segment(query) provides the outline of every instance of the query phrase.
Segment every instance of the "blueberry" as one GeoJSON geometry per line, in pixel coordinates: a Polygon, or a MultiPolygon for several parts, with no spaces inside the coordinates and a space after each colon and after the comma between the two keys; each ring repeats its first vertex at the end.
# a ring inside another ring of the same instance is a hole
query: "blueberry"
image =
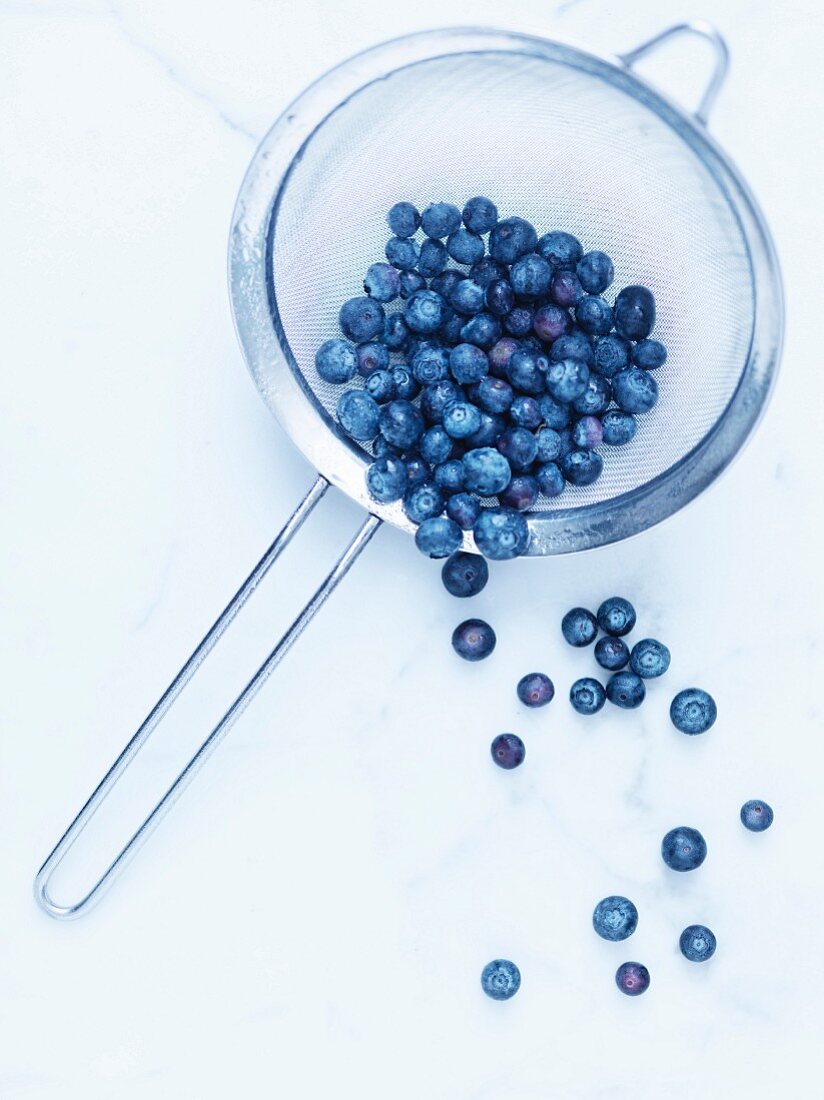
{"type": "Polygon", "coordinates": [[[506,371],[511,357],[520,347],[518,341],[511,337],[506,336],[498,340],[488,353],[490,373],[501,378],[506,377],[506,371]]]}
{"type": "Polygon", "coordinates": [[[490,746],[491,755],[494,762],[500,767],[507,770],[511,770],[519,766],[525,758],[525,747],[523,742],[517,735],[510,733],[504,733],[495,737],[490,746]]]}
{"type": "Polygon", "coordinates": [[[420,391],[420,386],[405,366],[398,364],[390,368],[395,390],[395,394],[398,398],[412,401],[417,396],[420,391]]]}
{"type": "Polygon", "coordinates": [[[589,382],[590,372],[586,364],[578,359],[566,359],[558,362],[551,362],[546,372],[546,388],[551,396],[557,401],[563,403],[572,402],[586,391],[589,382]]]}
{"type": "Polygon", "coordinates": [[[385,370],[389,367],[390,359],[389,349],[382,343],[374,341],[368,341],[359,345],[355,349],[358,373],[365,377],[378,370],[385,370]]]}
{"type": "Polygon", "coordinates": [[[470,493],[462,492],[448,498],[446,509],[447,515],[456,522],[464,530],[472,530],[480,514],[481,504],[477,497],[470,493]]]}
{"type": "Polygon", "coordinates": [[[629,671],[619,671],[614,674],[607,683],[606,689],[607,697],[611,703],[623,709],[635,709],[643,703],[646,693],[644,682],[638,675],[629,671]]]}
{"type": "Polygon", "coordinates": [[[382,457],[389,455],[396,457],[401,457],[401,453],[399,449],[388,443],[382,436],[378,435],[373,444],[373,453],[375,458],[382,457]]]}
{"type": "Polygon", "coordinates": [[[530,299],[535,299],[545,296],[548,290],[552,273],[551,265],[535,252],[523,256],[513,264],[510,273],[510,284],[516,295],[530,299]]]}
{"type": "Polygon", "coordinates": [[[471,278],[464,278],[451,289],[449,297],[450,305],[458,312],[465,315],[473,315],[482,311],[485,301],[485,290],[471,278]]]}
{"type": "Polygon", "coordinates": [[[415,292],[407,300],[404,306],[404,314],[407,325],[414,332],[425,334],[434,333],[440,326],[445,317],[446,303],[435,291],[421,289],[415,292]]]}
{"type": "Polygon", "coordinates": [[[391,237],[385,247],[385,254],[387,259],[392,266],[402,271],[413,271],[419,262],[420,247],[414,240],[397,237],[391,237]]]}
{"type": "Polygon", "coordinates": [[[501,336],[501,326],[499,321],[489,313],[481,312],[470,318],[460,329],[460,337],[462,341],[476,346],[485,350],[489,350],[501,336]]]}
{"type": "Polygon", "coordinates": [[[452,376],[459,383],[466,385],[480,381],[488,372],[488,361],[485,352],[471,343],[460,343],[449,351],[449,365],[452,376]]]}
{"type": "Polygon", "coordinates": [[[539,404],[545,425],[555,430],[559,431],[567,427],[570,421],[570,412],[568,407],[547,394],[539,397],[539,404]]]}
{"type": "Polygon", "coordinates": [[[511,509],[502,508],[482,510],[473,530],[476,545],[483,555],[494,560],[508,560],[524,554],[528,547],[530,536],[527,522],[523,515],[511,509]]]}
{"type": "Polygon", "coordinates": [[[742,823],[748,830],[756,832],[764,831],[770,827],[774,819],[774,813],[770,805],[761,800],[749,800],[741,808],[740,815],[742,823]]]}
{"type": "Polygon", "coordinates": [[[559,306],[552,304],[547,304],[540,307],[535,313],[532,326],[539,339],[548,343],[554,341],[570,332],[572,323],[568,312],[559,306]]]}
{"type": "Polygon", "coordinates": [[[630,364],[631,345],[622,337],[611,333],[596,338],[593,358],[596,369],[607,378],[611,378],[630,364]]]}
{"type": "Polygon", "coordinates": [[[591,366],[594,360],[592,341],[590,337],[581,331],[574,331],[559,337],[553,341],[549,355],[550,360],[556,362],[568,358],[579,359],[591,366]]]}
{"type": "Polygon", "coordinates": [[[656,403],[658,396],[658,386],[653,376],[646,371],[636,367],[632,367],[617,373],[613,379],[613,395],[615,402],[622,411],[633,414],[648,412],[656,403]]]}
{"type": "Polygon", "coordinates": [[[642,339],[634,347],[632,353],[632,363],[640,368],[649,370],[659,368],[666,361],[667,355],[666,347],[660,341],[649,339],[642,339]]]}
{"type": "Polygon", "coordinates": [[[502,414],[508,411],[513,403],[513,389],[506,380],[488,375],[478,383],[477,402],[484,411],[494,414],[502,414]]]}
{"type": "Polygon", "coordinates": [[[578,276],[585,291],[590,294],[599,295],[612,283],[614,276],[614,270],[613,263],[607,255],[599,251],[591,251],[583,256],[579,261],[576,269],[578,276]]]}
{"type": "Polygon", "coordinates": [[[441,575],[443,584],[446,589],[452,596],[460,598],[468,598],[478,594],[487,584],[489,572],[487,562],[481,555],[459,551],[450,556],[443,566],[441,575]]]}
{"type": "Polygon", "coordinates": [[[574,269],[582,256],[582,247],[579,241],[571,234],[561,231],[553,231],[542,236],[537,244],[537,250],[539,254],[551,263],[553,267],[562,269],[566,268],[574,269]]]}
{"type": "Polygon", "coordinates": [[[518,699],[526,706],[533,708],[542,707],[551,702],[554,696],[554,686],[550,678],[545,673],[536,672],[525,675],[519,681],[516,688],[518,699]]]}
{"type": "Polygon", "coordinates": [[[530,349],[520,349],[513,353],[506,368],[508,379],[515,389],[531,395],[538,395],[544,393],[549,363],[545,356],[530,349]]]}
{"type": "Polygon", "coordinates": [[[714,933],[704,925],[691,925],[684,929],[679,938],[679,947],[685,958],[693,962],[705,962],[715,953],[717,942],[714,933]]]}
{"type": "Polygon", "coordinates": [[[485,292],[485,302],[487,307],[492,314],[499,317],[505,317],[513,308],[515,304],[515,293],[507,279],[495,279],[487,286],[485,292]]]}
{"type": "Polygon", "coordinates": [[[448,460],[453,450],[453,441],[442,425],[434,425],[423,434],[420,443],[420,452],[424,460],[434,466],[448,460]]]}
{"type": "Polygon", "coordinates": [[[428,422],[433,424],[442,422],[443,411],[447,404],[453,401],[462,399],[463,394],[459,386],[452,379],[445,379],[441,381],[426,385],[422,393],[420,405],[421,411],[428,422]]]}
{"type": "Polygon", "coordinates": [[[423,485],[428,482],[431,474],[430,466],[419,455],[415,455],[406,458],[408,488],[407,493],[423,485]]]}
{"type": "Polygon", "coordinates": [[[315,357],[315,364],[318,373],[323,380],[333,384],[341,384],[347,382],[353,377],[357,370],[358,361],[355,347],[348,341],[340,339],[329,339],[322,343],[317,350],[315,357]]]}
{"type": "Polygon", "coordinates": [[[509,412],[511,421],[517,426],[523,428],[536,429],[542,422],[542,416],[540,406],[537,400],[531,396],[519,395],[513,401],[509,412]]]}
{"type": "Polygon", "coordinates": [[[337,403],[337,417],[344,431],[352,438],[361,441],[372,440],[377,432],[381,413],[380,407],[369,394],[362,390],[350,390],[341,394],[337,403]]]}
{"type": "Polygon", "coordinates": [[[387,215],[387,221],[390,229],[396,236],[401,238],[413,236],[421,223],[421,217],[414,205],[405,201],[401,201],[392,206],[387,215]]]}
{"type": "Polygon", "coordinates": [[[384,404],[395,397],[395,383],[390,371],[383,369],[378,369],[371,372],[365,379],[364,388],[379,404],[384,404]]]}
{"type": "Polygon", "coordinates": [[[497,208],[491,200],[482,196],[476,196],[467,201],[463,210],[463,222],[467,229],[482,234],[490,231],[497,222],[497,208]]]}
{"type": "Polygon", "coordinates": [[[577,680],[571,685],[569,696],[570,702],[574,710],[583,715],[592,715],[601,710],[605,704],[607,696],[602,684],[594,678],[586,677],[577,680]]]}
{"type": "Polygon", "coordinates": [[[411,373],[416,380],[423,385],[429,385],[447,378],[449,374],[449,367],[450,353],[446,348],[432,344],[425,344],[417,349],[410,362],[411,373]]]}
{"type": "Polygon", "coordinates": [[[496,636],[492,627],[484,621],[479,619],[469,619],[456,626],[452,636],[452,646],[456,653],[466,660],[473,662],[485,659],[493,652],[496,644],[496,636]]]}
{"type": "Polygon", "coordinates": [[[481,984],[484,991],[491,998],[499,1001],[508,1000],[517,993],[521,983],[521,976],[518,967],[512,962],[508,960],[496,959],[486,965],[483,970],[481,977],[481,984]]]}
{"type": "Polygon", "coordinates": [[[400,297],[405,301],[418,291],[426,288],[426,279],[416,271],[412,270],[404,270],[399,273],[400,291],[400,297]]]}
{"type": "Polygon", "coordinates": [[[486,290],[492,281],[501,279],[508,280],[508,269],[506,265],[499,262],[491,257],[487,256],[473,265],[470,270],[470,278],[486,290]]]}
{"type": "Polygon", "coordinates": [[[628,898],[621,896],[610,896],[601,900],[594,909],[592,920],[594,929],[599,936],[606,940],[613,942],[623,941],[633,934],[638,924],[638,911],[636,907],[628,898]]]}
{"type": "Polygon", "coordinates": [[[516,337],[524,337],[532,331],[534,321],[535,313],[529,306],[517,306],[510,311],[504,320],[504,327],[509,334],[516,337]]]}
{"type": "Polygon", "coordinates": [[[456,231],[461,226],[461,212],[454,204],[443,202],[429,204],[424,210],[421,216],[421,225],[425,234],[430,237],[437,238],[443,238],[456,231]]]}
{"type": "Polygon", "coordinates": [[[612,389],[608,380],[598,373],[591,371],[586,389],[573,401],[572,406],[577,412],[587,415],[599,416],[609,407],[612,397],[612,389]]]}
{"type": "Polygon", "coordinates": [[[393,445],[403,450],[410,449],[421,437],[425,429],[425,425],[423,417],[417,408],[408,401],[402,400],[395,400],[384,406],[380,412],[380,431],[384,438],[393,445]]]}
{"type": "Polygon", "coordinates": [[[430,288],[439,294],[448,301],[451,293],[455,286],[466,277],[464,273],[453,269],[447,269],[431,279],[430,288]]]}
{"type": "Polygon", "coordinates": [[[578,303],[575,310],[575,316],[578,323],[585,332],[591,335],[604,335],[610,332],[613,324],[613,310],[603,297],[589,295],[582,298],[578,303]]]}
{"type": "Polygon", "coordinates": [[[540,494],[540,487],[535,477],[524,474],[520,474],[513,477],[506,489],[499,496],[499,502],[502,506],[513,509],[519,512],[529,511],[535,504],[540,494]]]}
{"type": "Polygon", "coordinates": [[[503,491],[510,481],[512,472],[508,461],[497,449],[490,447],[483,447],[468,451],[463,457],[464,478],[467,489],[484,497],[494,496],[503,491]]]}
{"type": "Polygon", "coordinates": [[[603,432],[601,421],[595,416],[583,416],[578,420],[573,429],[572,438],[576,448],[590,450],[599,446],[602,442],[603,432]]]}
{"type": "Polygon", "coordinates": [[[500,221],[492,228],[489,239],[489,253],[491,257],[503,263],[512,264],[520,257],[534,250],[537,242],[537,234],[533,226],[525,220],[518,217],[511,217],[500,221]]]}
{"type": "Polygon", "coordinates": [[[635,625],[637,616],[634,608],[630,602],[620,597],[611,597],[604,601],[597,610],[597,623],[605,633],[618,637],[622,637],[630,632],[635,625]]]}
{"type": "Polygon", "coordinates": [[[463,537],[460,527],[453,521],[443,516],[428,518],[420,524],[415,534],[415,542],[418,549],[428,557],[436,559],[447,558],[460,547],[463,537]]]}
{"type": "Polygon", "coordinates": [[[419,274],[426,278],[432,278],[443,272],[447,265],[448,259],[447,249],[441,240],[427,238],[421,243],[417,267],[419,274]]]}
{"type": "Polygon", "coordinates": [[[629,996],[637,996],[643,994],[650,986],[650,975],[648,969],[638,962],[628,961],[620,965],[616,972],[616,984],[621,992],[629,996]]]}
{"type": "Polygon", "coordinates": [[[471,265],[483,259],[485,249],[483,240],[478,234],[465,228],[459,228],[448,236],[447,245],[448,254],[457,262],[462,264],[471,265]]]}
{"type": "Polygon", "coordinates": [[[656,310],[654,296],[647,288],[640,286],[629,286],[620,291],[616,299],[614,309],[614,319],[616,331],[629,340],[637,341],[648,337],[655,323],[656,310]]]}
{"type": "Polygon", "coordinates": [[[390,503],[402,498],[407,488],[407,471],[405,461],[389,454],[376,459],[368,468],[366,474],[366,482],[369,493],[377,501],[381,503],[390,503]]]}
{"type": "Polygon", "coordinates": [[[505,430],[498,439],[497,448],[504,455],[513,471],[526,471],[534,461],[537,453],[537,442],[533,433],[524,428],[514,427],[505,430]]]}
{"type": "Polygon", "coordinates": [[[444,508],[444,498],[440,489],[432,481],[425,481],[409,489],[403,499],[403,510],[408,519],[414,524],[419,525],[427,519],[442,515],[444,508]]]}
{"type": "Polygon", "coordinates": [[[505,429],[505,422],[501,416],[481,411],[481,423],[478,429],[466,439],[466,446],[470,449],[475,449],[494,446],[505,429]]]}
{"type": "Polygon", "coordinates": [[[547,497],[554,497],[562,493],[565,487],[565,479],[559,466],[554,462],[550,461],[542,465],[537,471],[535,476],[541,493],[547,497]]]}
{"type": "Polygon", "coordinates": [[[598,640],[595,646],[595,658],[600,666],[610,671],[617,671],[625,667],[628,663],[630,654],[627,645],[619,638],[607,636],[598,640]]]}
{"type": "Polygon", "coordinates": [[[450,496],[464,489],[462,460],[456,458],[449,460],[434,467],[433,473],[435,482],[444,494],[450,496]]]}
{"type": "Polygon", "coordinates": [[[714,700],[708,693],[698,688],[688,688],[678,693],[672,701],[670,708],[670,715],[673,725],[680,731],[689,735],[696,735],[704,733],[715,723],[717,716],[717,708],[714,700]]]}
{"type": "Polygon", "coordinates": [[[458,401],[449,403],[444,410],[443,419],[443,426],[449,435],[454,439],[464,439],[470,436],[480,428],[482,413],[477,407],[466,401],[458,401]]]}
{"type": "Polygon", "coordinates": [[[593,643],[597,635],[597,624],[595,616],[588,610],[577,606],[565,614],[562,620],[561,628],[564,639],[573,647],[584,647],[593,643]]]}
{"type": "Polygon", "coordinates": [[[642,639],[633,646],[630,657],[630,668],[639,676],[643,678],[656,678],[664,674],[668,670],[670,663],[670,651],[664,644],[654,639],[642,639]]]}
{"type": "Polygon", "coordinates": [[[400,313],[394,313],[386,316],[382,334],[377,338],[390,350],[400,351],[405,345],[409,335],[408,328],[405,321],[400,313]]]}
{"type": "Polygon", "coordinates": [[[400,292],[400,280],[398,271],[387,263],[379,262],[371,265],[367,270],[363,285],[365,293],[380,303],[387,303],[397,298],[400,292]]]}
{"type": "Polygon", "coordinates": [[[702,834],[692,827],[683,826],[671,830],[664,836],[661,847],[661,852],[663,860],[670,869],[680,872],[687,872],[695,869],[703,863],[707,854],[707,846],[702,834]]]}
{"type": "Polygon", "coordinates": [[[584,295],[584,290],[575,272],[566,270],[558,270],[552,275],[549,288],[551,300],[556,304],[564,308],[574,307],[584,295]]]}
{"type": "Polygon", "coordinates": [[[603,442],[612,446],[619,446],[624,445],[633,439],[637,430],[637,423],[632,414],[611,408],[602,418],[603,442]]]}
{"type": "Polygon", "coordinates": [[[541,463],[554,462],[561,454],[561,440],[557,431],[547,427],[542,427],[535,433],[536,445],[536,460],[541,463]]]}
{"type": "Polygon", "coordinates": [[[352,298],[342,306],[339,315],[339,322],[344,334],[356,343],[370,340],[383,332],[385,320],[385,314],[381,304],[366,296],[352,298]]]}

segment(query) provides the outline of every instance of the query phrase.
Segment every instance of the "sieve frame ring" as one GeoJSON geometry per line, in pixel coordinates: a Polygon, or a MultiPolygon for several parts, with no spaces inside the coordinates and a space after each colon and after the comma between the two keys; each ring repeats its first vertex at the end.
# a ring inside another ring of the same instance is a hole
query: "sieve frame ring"
{"type": "MultiPolygon", "coordinates": [[[[294,359],[280,321],[271,257],[278,210],[292,171],[316,131],[362,89],[400,69],[451,55],[504,52],[564,64],[608,83],[636,99],[674,130],[710,173],[738,222],[750,265],[753,296],[751,338],[745,362],[733,394],[714,425],[688,453],[662,473],[631,491],[596,503],[527,514],[531,536],[527,556],[577,552],[631,537],[669,517],[704,491],[736,457],[762,416],[775,381],[783,340],[783,293],[777,256],[765,219],[740,172],[698,119],[636,74],[623,57],[594,53],[571,44],[512,31],[460,27],[421,32],[384,42],[345,60],[308,86],[276,120],[254,154],[242,183],[233,213],[229,242],[229,282],[233,319],[246,363],[262,399],[300,451],[325,478],[373,514],[412,535],[415,530],[398,503],[383,506],[370,499],[363,474],[371,458],[344,434],[311,392],[294,359]]],[[[465,535],[464,548],[475,549],[471,534],[465,535]]]]}

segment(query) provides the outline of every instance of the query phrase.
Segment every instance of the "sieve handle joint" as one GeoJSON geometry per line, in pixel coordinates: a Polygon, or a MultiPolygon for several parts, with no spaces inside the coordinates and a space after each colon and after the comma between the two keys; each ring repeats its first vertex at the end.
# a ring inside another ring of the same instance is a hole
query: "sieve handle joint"
{"type": "Polygon", "coordinates": [[[632,68],[636,62],[654,51],[662,44],[671,38],[686,34],[692,34],[703,38],[711,44],[715,53],[715,66],[697,109],[694,114],[697,121],[706,125],[709,115],[728,73],[730,55],[725,39],[713,25],[703,20],[691,20],[669,27],[634,49],[618,56],[627,68],[632,68]]]}

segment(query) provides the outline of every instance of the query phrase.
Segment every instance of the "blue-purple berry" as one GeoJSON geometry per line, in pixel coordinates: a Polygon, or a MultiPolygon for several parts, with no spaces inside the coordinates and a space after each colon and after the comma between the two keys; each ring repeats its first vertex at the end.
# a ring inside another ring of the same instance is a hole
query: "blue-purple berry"
{"type": "Polygon", "coordinates": [[[521,983],[521,976],[518,967],[510,960],[496,959],[487,964],[482,971],[481,984],[483,990],[492,1000],[503,1001],[508,1000],[517,993],[521,983]]]}
{"type": "Polygon", "coordinates": [[[362,296],[351,299],[344,303],[339,312],[339,321],[341,328],[346,336],[355,343],[359,343],[371,340],[383,331],[385,320],[385,312],[381,304],[366,296],[362,296]]]}
{"type": "Polygon", "coordinates": [[[379,262],[371,265],[367,270],[364,280],[364,290],[368,296],[384,304],[392,301],[400,295],[400,278],[397,270],[388,263],[379,262]]]}
{"type": "Polygon", "coordinates": [[[537,252],[549,262],[555,268],[566,269],[574,269],[581,258],[583,252],[581,244],[572,234],[562,231],[554,231],[543,235],[537,243],[537,252]]]}
{"type": "Polygon", "coordinates": [[[360,441],[372,440],[377,433],[381,415],[381,408],[368,393],[362,390],[350,390],[342,393],[337,402],[337,418],[343,429],[351,438],[360,441]]]}
{"type": "Polygon", "coordinates": [[[597,637],[598,627],[595,616],[587,609],[580,607],[576,607],[567,612],[564,616],[561,623],[562,634],[567,643],[574,647],[584,647],[593,643],[597,637]]]}
{"type": "Polygon", "coordinates": [[[447,248],[442,241],[428,237],[421,243],[417,265],[417,272],[425,278],[430,279],[442,273],[446,267],[448,262],[447,248]]]}
{"type": "Polygon", "coordinates": [[[550,343],[571,332],[572,322],[568,311],[554,304],[545,304],[535,311],[532,323],[532,327],[536,336],[545,343],[550,343]]]}
{"type": "Polygon", "coordinates": [[[575,317],[582,330],[591,335],[605,335],[609,333],[613,325],[613,310],[607,301],[600,296],[586,295],[575,306],[575,317]]]}
{"type": "Polygon", "coordinates": [[[449,255],[457,262],[462,264],[471,265],[482,259],[485,251],[484,243],[480,235],[462,226],[449,235],[446,247],[449,255]]]}
{"type": "Polygon", "coordinates": [[[707,853],[707,845],[701,833],[692,827],[682,826],[671,830],[663,837],[661,848],[662,858],[667,867],[678,872],[687,872],[698,868],[705,860],[707,853]]]}
{"type": "Polygon", "coordinates": [[[368,468],[366,474],[366,482],[368,490],[373,499],[381,503],[390,503],[401,499],[407,490],[408,480],[406,464],[401,458],[391,455],[385,455],[376,459],[368,468]]]}
{"type": "Polygon", "coordinates": [[[426,289],[421,289],[412,294],[404,304],[404,315],[408,328],[414,332],[426,335],[433,333],[439,328],[445,317],[446,303],[436,292],[426,289]]]}
{"type": "Polygon", "coordinates": [[[436,465],[433,469],[434,480],[445,496],[450,496],[463,490],[464,484],[462,463],[460,459],[455,458],[436,465]]]}
{"type": "Polygon", "coordinates": [[[472,530],[481,512],[481,504],[477,496],[468,492],[461,492],[449,497],[446,506],[446,514],[457,523],[464,530],[472,530]]]}
{"type": "Polygon", "coordinates": [[[638,910],[631,900],[625,897],[613,895],[603,898],[595,907],[592,918],[593,928],[600,937],[611,942],[618,942],[628,939],[635,931],[638,924],[638,910]]]}
{"type": "Polygon", "coordinates": [[[436,559],[447,558],[459,548],[463,540],[463,535],[461,529],[455,522],[444,516],[436,516],[423,521],[418,527],[415,534],[415,540],[417,548],[428,557],[436,559]]]}
{"type": "Polygon", "coordinates": [[[774,818],[774,813],[770,805],[762,800],[749,800],[741,806],[740,816],[742,824],[750,831],[757,832],[765,831],[772,825],[774,818]]]}
{"type": "Polygon", "coordinates": [[[611,446],[621,446],[630,442],[634,437],[637,431],[637,422],[632,414],[615,409],[610,409],[602,416],[603,442],[611,446]]]}
{"type": "Polygon", "coordinates": [[[403,450],[407,450],[415,445],[422,436],[425,429],[424,419],[419,409],[407,400],[392,400],[380,410],[379,419],[380,433],[390,444],[403,450]]]}
{"type": "Polygon", "coordinates": [[[457,626],[453,632],[452,639],[452,647],[458,655],[467,661],[475,662],[485,659],[493,652],[496,645],[496,636],[492,627],[485,620],[475,619],[468,619],[457,626]]]}
{"type": "Polygon", "coordinates": [[[550,703],[554,696],[555,689],[552,681],[545,673],[533,672],[522,677],[516,687],[516,693],[520,701],[526,706],[532,708],[542,707],[550,703]]]}
{"type": "Polygon", "coordinates": [[[658,398],[658,386],[654,378],[648,371],[635,367],[631,367],[617,373],[612,380],[613,396],[615,402],[622,411],[633,414],[645,413],[654,406],[658,398]]]}
{"type": "Polygon", "coordinates": [[[377,341],[368,341],[358,345],[355,350],[357,366],[357,370],[363,377],[367,377],[375,371],[388,369],[390,364],[390,356],[388,347],[384,343],[377,341]]]}
{"type": "Polygon", "coordinates": [[[423,211],[421,217],[421,227],[426,235],[433,238],[443,238],[455,232],[461,226],[461,211],[453,204],[445,202],[436,202],[428,205],[423,211]]]}
{"type": "Polygon", "coordinates": [[[506,770],[511,770],[521,765],[525,758],[525,746],[520,737],[512,733],[502,733],[494,738],[490,746],[490,750],[493,761],[500,767],[506,770]]]}
{"type": "Polygon", "coordinates": [[[488,248],[491,257],[503,263],[512,264],[522,256],[534,250],[537,243],[537,234],[533,226],[524,219],[517,217],[510,217],[497,222],[490,232],[488,248]]]}
{"type": "Polygon", "coordinates": [[[600,476],[603,469],[603,461],[600,455],[593,450],[575,448],[561,458],[560,465],[565,480],[573,485],[583,487],[594,483],[600,476]]]}
{"type": "Polygon", "coordinates": [[[593,364],[596,370],[605,377],[610,379],[629,366],[632,348],[628,341],[614,333],[610,333],[596,338],[593,353],[593,364]]]}
{"type": "Polygon", "coordinates": [[[621,290],[616,299],[614,309],[614,322],[617,333],[629,340],[639,341],[649,336],[655,322],[656,312],[654,295],[646,288],[641,286],[629,286],[621,290]]]}
{"type": "Polygon", "coordinates": [[[525,517],[517,511],[507,508],[482,510],[474,527],[473,532],[476,545],[484,556],[493,560],[508,560],[525,554],[530,540],[529,528],[525,517]]]}
{"type": "Polygon", "coordinates": [[[622,709],[635,709],[643,703],[646,693],[644,682],[636,673],[628,671],[619,671],[612,676],[606,686],[607,697],[612,704],[622,709]]]}
{"type": "Polygon", "coordinates": [[[682,954],[686,959],[692,962],[704,962],[711,958],[716,951],[717,941],[713,932],[704,925],[691,925],[684,929],[679,938],[679,947],[682,954]]]}
{"type": "Polygon", "coordinates": [[[650,975],[648,969],[643,965],[634,961],[628,961],[618,967],[615,978],[618,989],[627,996],[638,996],[646,992],[650,984],[650,975]]]}
{"type": "Polygon", "coordinates": [[[667,357],[667,350],[662,342],[652,339],[642,339],[632,349],[632,361],[635,366],[648,370],[656,369],[663,365],[667,357]]]}
{"type": "Polygon", "coordinates": [[[666,673],[670,665],[671,656],[668,648],[662,643],[654,639],[642,639],[633,646],[630,657],[630,668],[639,676],[645,679],[656,678],[666,673]]]}
{"type": "Polygon", "coordinates": [[[495,496],[506,488],[512,476],[511,468],[507,460],[496,448],[482,447],[468,451],[463,457],[464,478],[466,489],[483,497],[495,496]]]}
{"type": "Polygon", "coordinates": [[[586,391],[590,375],[589,367],[580,359],[566,359],[558,362],[551,362],[545,374],[545,384],[550,396],[560,403],[569,404],[586,391]]]}
{"type": "Polygon", "coordinates": [[[557,463],[550,461],[540,466],[536,472],[535,477],[542,495],[551,498],[560,495],[565,487],[565,478],[557,463]]]}
{"type": "Polygon", "coordinates": [[[350,342],[342,339],[329,339],[320,345],[315,356],[315,364],[318,373],[323,380],[332,384],[342,384],[349,381],[357,371],[358,361],[356,349],[350,342]]]}
{"type": "Polygon", "coordinates": [[[441,574],[444,587],[453,596],[459,598],[467,598],[477,595],[487,584],[489,573],[488,565],[484,557],[478,554],[459,551],[450,556],[443,566],[441,574]]]}
{"type": "Polygon", "coordinates": [[[541,491],[537,480],[534,476],[527,474],[515,474],[508,485],[499,496],[499,503],[504,507],[513,509],[519,512],[526,512],[533,508],[537,501],[541,491]]]}
{"type": "Polygon", "coordinates": [[[401,238],[413,236],[421,223],[421,215],[411,202],[402,201],[393,205],[387,215],[387,222],[393,234],[401,238]]]}
{"type": "Polygon", "coordinates": [[[586,677],[576,680],[571,686],[569,696],[572,708],[582,715],[591,715],[600,711],[605,704],[607,696],[603,685],[595,679],[590,677],[586,677]]]}
{"type": "Polygon", "coordinates": [[[485,289],[485,303],[489,312],[498,317],[506,317],[515,306],[515,292],[507,279],[494,279],[485,289]]]}
{"type": "Polygon", "coordinates": [[[392,237],[387,242],[385,248],[385,255],[391,265],[401,271],[414,271],[419,261],[420,247],[414,240],[408,238],[392,237]]]}
{"type": "Polygon", "coordinates": [[[489,199],[482,196],[477,196],[467,200],[462,213],[463,222],[466,228],[476,233],[483,234],[487,233],[495,226],[498,217],[497,206],[489,199]]]}
{"type": "Polygon", "coordinates": [[[600,605],[596,614],[597,623],[604,632],[615,637],[622,637],[630,632],[635,625],[637,616],[634,607],[627,599],[615,596],[607,599],[600,605]]]}
{"type": "Polygon", "coordinates": [[[596,642],[594,653],[596,660],[600,666],[609,671],[618,671],[626,667],[629,661],[630,653],[628,646],[621,638],[613,637],[607,635],[596,642]]]}
{"type": "Polygon", "coordinates": [[[576,270],[583,287],[588,294],[599,295],[608,288],[614,278],[614,267],[610,258],[602,252],[596,250],[584,254],[578,262],[576,270]]]}
{"type": "Polygon", "coordinates": [[[572,308],[584,297],[584,290],[575,272],[568,270],[556,270],[550,279],[549,292],[552,301],[557,305],[563,308],[572,308]]]}
{"type": "Polygon", "coordinates": [[[670,708],[670,715],[673,725],[680,731],[688,735],[695,735],[702,734],[712,727],[717,717],[717,707],[711,695],[702,689],[696,688],[689,688],[681,691],[673,699],[670,708]]]}
{"type": "Polygon", "coordinates": [[[428,519],[440,516],[444,508],[444,498],[440,489],[432,482],[426,481],[411,488],[403,498],[403,509],[406,516],[412,523],[419,525],[428,519]]]}

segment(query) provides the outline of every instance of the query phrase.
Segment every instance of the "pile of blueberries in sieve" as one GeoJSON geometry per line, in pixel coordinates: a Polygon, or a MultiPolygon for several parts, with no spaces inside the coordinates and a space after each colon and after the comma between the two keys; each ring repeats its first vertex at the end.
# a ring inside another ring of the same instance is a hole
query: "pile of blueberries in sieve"
{"type": "Polygon", "coordinates": [[[613,261],[602,251],[586,251],[572,234],[556,230],[539,237],[533,225],[519,217],[500,218],[492,200],[475,196],[461,209],[448,202],[433,202],[420,213],[410,202],[398,202],[386,216],[393,235],[385,248],[386,261],[371,264],[364,279],[364,295],[345,301],[338,316],[343,337],[326,340],[316,351],[315,368],[325,382],[343,387],[337,402],[337,419],[348,436],[371,447],[375,458],[365,474],[370,495],[381,504],[399,501],[416,530],[416,546],[429,557],[446,558],[461,546],[464,531],[472,531],[477,549],[489,559],[506,560],[526,553],[530,537],[525,515],[541,497],[555,498],[569,486],[591,486],[601,474],[604,460],[598,448],[626,445],[638,431],[637,417],[651,411],[659,395],[653,372],[667,359],[665,345],[649,337],[655,322],[655,299],[647,287],[626,286],[611,305],[603,295],[614,279],[613,261]]]}

